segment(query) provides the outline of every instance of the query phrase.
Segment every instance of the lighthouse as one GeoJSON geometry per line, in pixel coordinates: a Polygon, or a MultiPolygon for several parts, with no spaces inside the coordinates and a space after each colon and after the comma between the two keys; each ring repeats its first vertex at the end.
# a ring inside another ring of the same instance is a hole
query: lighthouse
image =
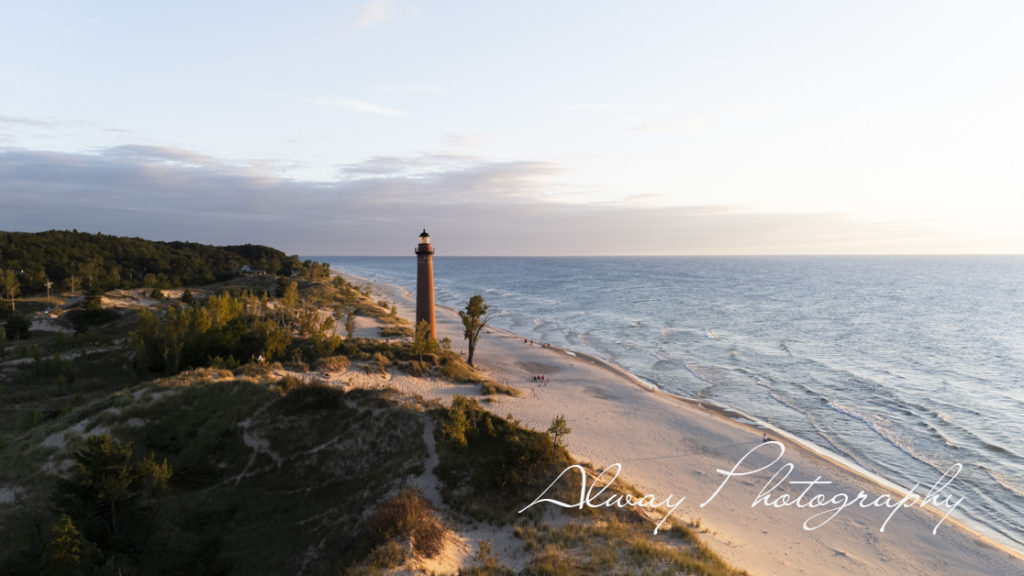
{"type": "Polygon", "coordinates": [[[435,313],[433,274],[433,265],[432,258],[434,250],[430,242],[430,237],[425,228],[419,237],[419,242],[415,251],[417,258],[417,280],[415,321],[417,327],[423,319],[428,323],[430,337],[436,340],[437,336],[435,313]]]}

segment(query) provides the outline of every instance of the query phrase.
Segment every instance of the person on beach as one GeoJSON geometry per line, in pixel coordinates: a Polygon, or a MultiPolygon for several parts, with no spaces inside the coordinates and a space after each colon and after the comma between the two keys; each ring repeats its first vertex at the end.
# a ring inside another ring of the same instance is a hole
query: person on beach
{"type": "Polygon", "coordinates": [[[770,440],[765,432],[762,437],[762,443],[768,442],[770,440]]]}

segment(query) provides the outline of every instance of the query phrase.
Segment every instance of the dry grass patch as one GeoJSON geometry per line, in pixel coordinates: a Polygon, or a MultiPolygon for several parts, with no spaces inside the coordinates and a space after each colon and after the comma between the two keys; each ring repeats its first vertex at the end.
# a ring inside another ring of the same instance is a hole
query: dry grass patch
{"type": "Polygon", "coordinates": [[[350,364],[350,361],[346,356],[338,355],[319,359],[317,363],[317,367],[319,370],[331,372],[341,372],[347,369],[350,364]]]}
{"type": "Polygon", "coordinates": [[[676,527],[653,534],[649,523],[632,514],[632,518],[621,518],[619,513],[607,521],[575,519],[559,527],[544,524],[534,525],[516,525],[516,536],[523,540],[525,548],[535,555],[525,571],[534,574],[616,573],[627,574],[698,574],[704,576],[741,576],[747,574],[728,565],[715,555],[690,531],[682,527],[676,527]]]}
{"type": "Polygon", "coordinates": [[[518,398],[521,394],[521,390],[513,387],[501,384],[492,380],[486,380],[481,386],[481,390],[484,395],[490,396],[500,394],[518,398]]]}

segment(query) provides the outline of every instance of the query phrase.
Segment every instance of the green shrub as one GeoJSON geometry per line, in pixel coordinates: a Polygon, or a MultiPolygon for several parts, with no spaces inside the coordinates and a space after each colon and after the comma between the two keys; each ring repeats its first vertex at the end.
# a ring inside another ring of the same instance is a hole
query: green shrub
{"type": "Polygon", "coordinates": [[[209,367],[219,369],[226,369],[231,370],[239,366],[239,362],[232,356],[230,355],[225,358],[219,356],[211,357],[207,363],[209,367]]]}
{"type": "Polygon", "coordinates": [[[491,396],[489,395],[501,394],[513,397],[519,397],[521,393],[520,389],[500,384],[491,380],[487,380],[482,385],[482,394],[491,396]]]}
{"type": "Polygon", "coordinates": [[[478,546],[478,552],[476,559],[479,565],[459,570],[460,576],[511,576],[515,573],[500,563],[497,557],[492,550],[492,544],[490,540],[481,540],[478,546]]]}
{"type": "Polygon", "coordinates": [[[307,414],[311,412],[336,409],[342,405],[345,393],[339,389],[319,384],[306,384],[293,377],[287,377],[279,384],[287,393],[286,397],[281,399],[274,408],[280,410],[283,415],[290,415],[307,414]]]}
{"type": "Polygon", "coordinates": [[[331,356],[319,359],[317,363],[317,368],[324,371],[339,372],[346,370],[350,363],[349,359],[346,356],[338,355],[336,356],[331,356]]]}
{"type": "Polygon", "coordinates": [[[467,364],[461,357],[455,354],[450,354],[442,360],[441,373],[447,380],[459,383],[482,383],[486,380],[477,373],[475,369],[467,364]]]}
{"type": "Polygon", "coordinates": [[[387,369],[390,364],[390,360],[385,355],[378,352],[374,354],[373,358],[373,362],[378,370],[383,374],[387,372],[387,369]]]}
{"type": "MultiPolygon", "coordinates": [[[[410,536],[416,553],[429,558],[435,557],[443,550],[445,530],[427,502],[419,494],[415,489],[405,488],[396,495],[382,502],[376,511],[367,518],[364,525],[365,532],[372,540],[383,541],[410,536]]],[[[380,552],[387,555],[389,561],[394,561],[397,555],[386,549],[380,552]]]]}
{"type": "Polygon", "coordinates": [[[385,326],[380,329],[380,336],[386,338],[405,338],[413,336],[413,330],[407,326],[385,326]]]}
{"type": "Polygon", "coordinates": [[[382,502],[376,511],[368,517],[365,523],[365,530],[372,535],[385,539],[410,534],[423,519],[431,513],[429,504],[421,497],[415,489],[407,488],[402,490],[396,495],[382,502]]]}
{"type": "Polygon", "coordinates": [[[23,413],[18,422],[18,429],[22,431],[26,431],[42,423],[45,419],[44,415],[38,408],[30,411],[23,413]]]}
{"type": "MultiPolygon", "coordinates": [[[[155,499],[166,490],[172,471],[165,457],[160,465],[153,454],[142,460],[133,457],[132,442],[123,443],[112,439],[108,434],[89,436],[75,454],[75,465],[70,476],[58,480],[57,488],[52,497],[56,509],[74,519],[83,531],[81,535],[96,543],[102,551],[138,550],[147,543],[152,520],[158,509],[154,503],[155,499]]],[[[65,525],[66,532],[72,530],[65,525]]]]}
{"type": "Polygon", "coordinates": [[[430,514],[421,519],[412,532],[413,547],[416,552],[421,555],[428,558],[434,558],[443,550],[445,530],[443,526],[433,514],[430,514]]]}
{"type": "Polygon", "coordinates": [[[286,394],[290,393],[294,390],[302,386],[302,382],[296,376],[288,375],[281,379],[278,384],[282,392],[286,394]]]}
{"type": "MultiPolygon", "coordinates": [[[[258,377],[270,374],[274,368],[271,364],[253,362],[249,362],[237,367],[232,371],[236,375],[242,375],[252,377],[258,377]]],[[[278,368],[284,368],[278,362],[278,368]]]]}
{"type": "Polygon", "coordinates": [[[367,560],[368,565],[375,568],[386,569],[393,569],[399,567],[406,561],[407,557],[406,551],[396,542],[392,540],[384,543],[376,547],[370,554],[367,560]]]}
{"type": "Polygon", "coordinates": [[[30,318],[22,314],[5,311],[1,318],[6,316],[6,326],[5,330],[7,339],[12,339],[17,340],[31,338],[30,330],[31,324],[30,318]]]}
{"type": "Polygon", "coordinates": [[[45,545],[43,551],[41,576],[60,576],[92,573],[94,567],[102,559],[102,555],[93,543],[85,539],[68,515],[62,514],[51,528],[50,539],[45,545]]]}
{"type": "Polygon", "coordinates": [[[412,375],[418,377],[429,377],[432,373],[433,366],[429,362],[416,360],[412,360],[404,365],[407,372],[412,375]]]}
{"type": "MultiPolygon", "coordinates": [[[[443,484],[442,494],[448,504],[478,519],[490,521],[508,521],[524,502],[529,502],[572,462],[564,447],[556,445],[547,434],[524,429],[515,422],[500,418],[484,410],[476,400],[457,395],[449,408],[442,411],[440,425],[437,430],[439,462],[437,473],[443,484]]],[[[557,490],[570,497],[574,489],[578,492],[579,478],[568,474],[557,490]]]]}
{"type": "Polygon", "coordinates": [[[557,553],[549,553],[535,556],[526,568],[528,573],[540,576],[572,576],[581,572],[581,567],[577,565],[574,561],[557,553]]]}

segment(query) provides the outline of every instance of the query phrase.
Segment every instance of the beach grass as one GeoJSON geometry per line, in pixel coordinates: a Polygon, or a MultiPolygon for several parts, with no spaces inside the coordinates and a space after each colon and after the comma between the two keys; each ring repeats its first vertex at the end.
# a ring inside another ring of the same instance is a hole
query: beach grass
{"type": "Polygon", "coordinates": [[[526,549],[535,553],[526,571],[535,574],[622,573],[665,574],[698,574],[708,576],[739,576],[747,573],[729,566],[707,549],[693,534],[683,527],[674,527],[655,536],[649,529],[648,523],[634,514],[622,513],[600,521],[575,519],[560,526],[545,524],[532,525],[517,522],[517,534],[524,542],[526,549]]]}
{"type": "Polygon", "coordinates": [[[522,393],[520,389],[501,384],[492,380],[487,380],[481,384],[481,393],[487,396],[491,396],[499,394],[514,397],[519,397],[522,393]]]}

